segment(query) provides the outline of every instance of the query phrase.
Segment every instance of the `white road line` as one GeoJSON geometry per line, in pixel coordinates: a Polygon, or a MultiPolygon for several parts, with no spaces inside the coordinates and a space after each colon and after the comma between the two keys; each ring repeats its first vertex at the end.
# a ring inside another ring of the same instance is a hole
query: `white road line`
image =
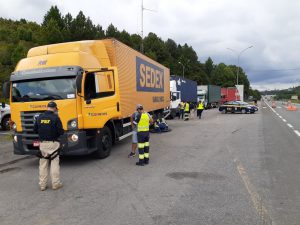
{"type": "Polygon", "coordinates": [[[263,107],[263,109],[267,108],[268,107],[263,107]]]}
{"type": "Polygon", "coordinates": [[[300,132],[298,130],[294,130],[294,131],[300,138],[300,132]]]}
{"type": "MultiPolygon", "coordinates": [[[[286,123],[287,121],[285,118],[284,120],[282,116],[281,116],[272,108],[271,107],[266,101],[265,103],[278,117],[282,119],[282,121],[286,123]]],[[[300,133],[297,129],[296,131],[293,126],[294,125],[292,125],[288,123],[287,122],[287,126],[291,128],[293,130],[294,130],[295,134],[300,137],[300,133]]]]}
{"type": "Polygon", "coordinates": [[[279,108],[279,109],[283,107],[278,106],[277,108],[279,108]]]}

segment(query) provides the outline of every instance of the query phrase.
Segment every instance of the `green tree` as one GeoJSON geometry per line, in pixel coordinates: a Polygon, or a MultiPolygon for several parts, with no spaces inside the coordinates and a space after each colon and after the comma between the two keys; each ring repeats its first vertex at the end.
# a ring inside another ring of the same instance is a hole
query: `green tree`
{"type": "Polygon", "coordinates": [[[21,41],[13,51],[11,57],[11,61],[13,65],[16,65],[20,59],[25,58],[28,50],[22,42],[21,41]]]}
{"type": "Polygon", "coordinates": [[[43,26],[47,26],[47,24],[51,21],[49,20],[54,20],[59,28],[59,29],[63,29],[64,27],[64,21],[62,16],[57,6],[55,5],[56,6],[52,6],[49,11],[48,11],[44,17],[44,19],[42,25],[43,26]]]}
{"type": "Polygon", "coordinates": [[[42,28],[42,38],[41,43],[46,44],[51,44],[63,42],[64,39],[63,36],[62,32],[56,21],[54,19],[50,19],[42,28]]]}

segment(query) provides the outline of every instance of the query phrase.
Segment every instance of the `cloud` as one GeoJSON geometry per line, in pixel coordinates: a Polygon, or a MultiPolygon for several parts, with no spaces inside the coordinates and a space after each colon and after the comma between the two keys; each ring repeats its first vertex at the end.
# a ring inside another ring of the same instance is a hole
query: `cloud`
{"type": "MultiPolygon", "coordinates": [[[[299,10],[300,1],[296,0],[283,1],[263,0],[241,1],[233,0],[144,0],[144,7],[155,11],[144,10],[144,35],[153,32],[164,39],[170,38],[181,44],[186,43],[193,46],[199,57],[200,61],[204,62],[210,55],[215,63],[237,64],[237,55],[225,48],[231,48],[239,52],[252,44],[254,47],[244,52],[240,57],[240,65],[246,72],[251,82],[252,86],[265,85],[277,87],[278,84],[293,85],[300,76],[300,71],[291,71],[292,68],[300,68],[299,60],[300,56],[300,18],[299,10]]],[[[96,23],[101,25],[105,28],[111,23],[117,26],[119,30],[125,30],[131,33],[141,33],[141,0],[130,0],[126,1],[116,0],[105,1],[99,0],[76,1],[72,0],[48,0],[44,1],[34,0],[14,0],[8,1],[0,0],[0,15],[6,18],[18,19],[23,18],[41,23],[44,15],[51,5],[58,5],[63,15],[69,12],[74,16],[81,10],[96,23]]]]}

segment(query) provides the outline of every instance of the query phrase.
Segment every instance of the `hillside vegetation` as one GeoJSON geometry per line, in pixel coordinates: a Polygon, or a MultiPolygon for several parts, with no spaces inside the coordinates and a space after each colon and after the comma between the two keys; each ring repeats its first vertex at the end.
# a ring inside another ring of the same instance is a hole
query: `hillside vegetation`
{"type": "MultiPolygon", "coordinates": [[[[16,64],[21,58],[26,57],[27,52],[30,48],[41,45],[83,40],[93,40],[113,37],[135,49],[140,51],[142,40],[141,36],[137,34],[129,34],[126,30],[119,31],[112,23],[105,31],[100,24],[96,24],[81,11],[74,17],[69,13],[63,16],[57,6],[52,6],[45,16],[42,25],[22,19],[18,21],[14,21],[9,19],[0,18],[0,87],[4,81],[7,81],[16,64]]],[[[227,65],[223,63],[215,64],[210,57],[204,62],[200,62],[195,50],[186,43],[182,45],[177,43],[171,39],[163,40],[154,33],[150,32],[143,40],[144,46],[144,54],[164,65],[170,69],[171,74],[182,75],[182,66],[179,61],[185,66],[185,77],[197,81],[198,84],[212,84],[219,85],[223,87],[230,87],[235,85],[237,68],[235,65],[227,65]]],[[[239,84],[245,84],[245,96],[253,95],[248,78],[242,68],[239,68],[239,84]]]]}

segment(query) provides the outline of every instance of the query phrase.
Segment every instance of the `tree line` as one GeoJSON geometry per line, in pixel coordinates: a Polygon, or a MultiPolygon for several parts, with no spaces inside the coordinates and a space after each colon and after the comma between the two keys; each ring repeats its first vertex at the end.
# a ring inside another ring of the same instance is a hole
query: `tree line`
{"type": "MultiPolygon", "coordinates": [[[[8,19],[0,18],[0,84],[9,79],[9,76],[20,59],[25,57],[29,49],[36,46],[50,44],[73,41],[86,40],[94,40],[108,38],[115,38],[140,52],[142,40],[141,36],[137,34],[131,34],[124,30],[120,31],[111,23],[105,31],[100,24],[94,24],[90,18],[81,11],[74,17],[69,13],[63,16],[57,6],[52,6],[45,15],[42,24],[39,24],[22,19],[17,21],[8,19]]],[[[205,62],[201,63],[194,48],[186,43],[183,45],[177,43],[171,39],[163,40],[151,31],[143,40],[144,54],[156,61],[157,61],[170,69],[171,74],[178,75],[182,75],[182,63],[184,66],[184,73],[185,77],[196,81],[199,85],[212,84],[224,87],[234,87],[236,79],[237,66],[233,65],[227,65],[223,63],[215,64],[209,56],[205,62]]],[[[239,67],[239,84],[244,84],[246,96],[253,95],[254,91],[250,87],[249,81],[243,69],[239,67]]]]}

